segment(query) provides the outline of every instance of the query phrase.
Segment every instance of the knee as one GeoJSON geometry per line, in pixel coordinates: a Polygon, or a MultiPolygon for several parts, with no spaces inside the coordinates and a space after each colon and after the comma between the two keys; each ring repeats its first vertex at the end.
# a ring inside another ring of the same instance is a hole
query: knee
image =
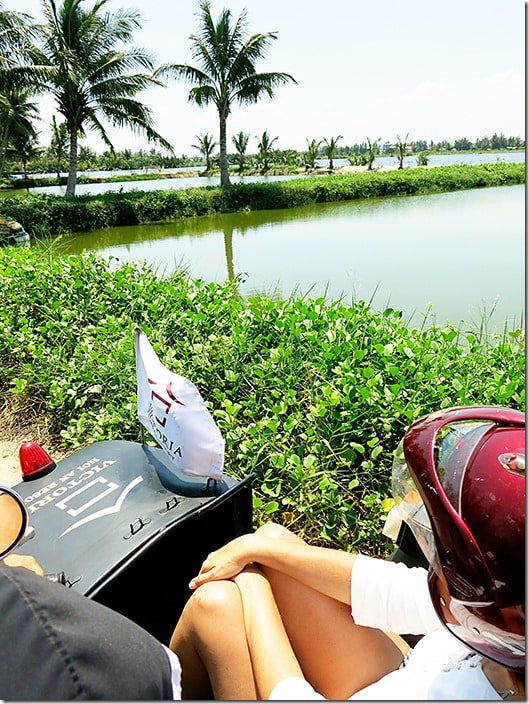
{"type": "Polygon", "coordinates": [[[296,535],[286,528],[276,523],[268,522],[257,529],[256,533],[270,539],[297,539],[296,535]]]}
{"type": "Polygon", "coordinates": [[[189,605],[197,615],[218,620],[220,618],[224,618],[233,612],[234,609],[240,610],[240,595],[237,587],[234,582],[226,580],[208,582],[202,585],[195,590],[189,600],[189,605]]]}

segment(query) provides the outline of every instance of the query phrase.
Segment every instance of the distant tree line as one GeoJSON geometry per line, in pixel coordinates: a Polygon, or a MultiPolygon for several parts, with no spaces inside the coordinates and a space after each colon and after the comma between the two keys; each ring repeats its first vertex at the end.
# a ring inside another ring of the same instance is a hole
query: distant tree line
{"type": "MultiPolygon", "coordinates": [[[[393,144],[380,145],[378,140],[343,146],[337,145],[338,137],[321,140],[307,140],[307,152],[290,149],[271,149],[278,137],[272,137],[266,132],[256,138],[257,150],[247,153],[250,135],[242,132],[234,136],[233,143],[236,151],[227,153],[230,168],[239,172],[258,171],[266,172],[272,168],[299,168],[305,165],[315,167],[319,159],[349,158],[353,155],[361,155],[365,158],[357,163],[369,163],[377,155],[398,156],[398,140],[393,144]]],[[[210,171],[219,169],[219,154],[212,151],[212,137],[208,135],[197,135],[197,144],[192,146],[199,154],[170,154],[154,149],[134,151],[130,149],[112,151],[107,150],[100,154],[85,146],[79,146],[78,167],[80,171],[147,170],[183,168],[210,171]]],[[[7,152],[5,167],[6,172],[43,173],[66,173],[68,166],[67,148],[61,146],[60,129],[52,133],[51,143],[46,147],[37,148],[22,162],[19,155],[12,156],[7,152]]],[[[416,155],[425,153],[521,149],[525,148],[525,141],[518,137],[507,137],[496,133],[491,137],[486,136],[473,141],[463,138],[450,142],[446,140],[437,142],[422,140],[406,142],[407,153],[416,155]]]]}
{"type": "MultiPolygon", "coordinates": [[[[459,151],[477,151],[481,152],[490,150],[525,149],[525,140],[520,137],[511,136],[507,137],[501,133],[500,134],[494,133],[491,137],[487,136],[472,141],[465,137],[460,138],[453,141],[443,140],[437,142],[424,140],[407,141],[411,153],[416,154],[427,151],[432,152],[459,151]]],[[[338,147],[338,155],[342,157],[352,153],[358,153],[363,154],[369,152],[369,140],[358,144],[338,147]]],[[[379,146],[379,153],[394,152],[397,146],[396,142],[391,144],[389,142],[379,146]]]]}

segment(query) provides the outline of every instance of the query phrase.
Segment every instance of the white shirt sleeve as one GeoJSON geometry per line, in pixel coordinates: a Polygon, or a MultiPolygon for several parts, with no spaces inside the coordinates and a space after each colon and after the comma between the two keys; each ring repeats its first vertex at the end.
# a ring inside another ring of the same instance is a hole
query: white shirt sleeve
{"type": "Polygon", "coordinates": [[[403,564],[370,557],[360,554],[356,556],[351,575],[351,611],[354,621],[359,625],[372,627],[400,634],[426,634],[443,627],[436,613],[430,597],[427,581],[427,571],[421,567],[410,568],[403,564]]]}
{"type": "Polygon", "coordinates": [[[181,674],[182,674],[180,662],[176,654],[163,644],[161,644],[168,657],[171,670],[171,677],[173,693],[173,700],[182,700],[181,691],[181,674]]]}

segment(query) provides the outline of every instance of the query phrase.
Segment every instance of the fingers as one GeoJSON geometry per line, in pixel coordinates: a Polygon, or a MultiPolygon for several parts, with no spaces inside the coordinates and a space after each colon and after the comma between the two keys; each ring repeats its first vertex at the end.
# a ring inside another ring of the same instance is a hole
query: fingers
{"type": "Polygon", "coordinates": [[[45,575],[43,569],[34,557],[30,555],[20,555],[11,553],[2,559],[8,565],[12,567],[22,567],[31,571],[41,576],[45,575]]]}
{"type": "Polygon", "coordinates": [[[202,584],[208,581],[215,579],[214,575],[212,574],[213,566],[208,563],[208,557],[203,563],[200,570],[199,574],[190,581],[189,586],[190,589],[195,589],[202,584]]]}
{"type": "Polygon", "coordinates": [[[235,576],[248,564],[252,561],[251,551],[247,549],[254,539],[253,535],[244,535],[236,538],[217,550],[210,553],[206,558],[202,564],[199,574],[190,581],[189,588],[194,589],[208,581],[227,579],[231,579],[235,576]]]}
{"type": "Polygon", "coordinates": [[[221,550],[211,553],[202,564],[199,574],[191,580],[188,587],[195,589],[202,584],[210,581],[226,579],[231,579],[244,568],[244,563],[236,559],[228,553],[221,550]]]}

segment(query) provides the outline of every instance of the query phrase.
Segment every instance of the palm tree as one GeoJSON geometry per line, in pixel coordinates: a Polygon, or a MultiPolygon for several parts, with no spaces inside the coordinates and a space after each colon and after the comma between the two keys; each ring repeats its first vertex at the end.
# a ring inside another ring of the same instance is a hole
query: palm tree
{"type": "Polygon", "coordinates": [[[271,138],[268,134],[267,130],[265,130],[262,135],[258,143],[258,157],[261,163],[261,174],[265,174],[269,168],[269,164],[272,151],[272,145],[277,141],[278,137],[271,138]]]}
{"type": "Polygon", "coordinates": [[[36,107],[29,99],[35,94],[34,85],[26,71],[20,68],[20,64],[25,62],[27,58],[26,50],[33,32],[31,17],[24,13],[5,10],[0,3],[0,173],[4,171],[6,151],[12,135],[26,135],[31,138],[35,138],[37,134],[31,122],[39,117],[36,107]]]}
{"type": "Polygon", "coordinates": [[[28,14],[14,11],[4,10],[2,4],[0,4],[0,74],[12,69],[16,69],[19,62],[24,62],[25,58],[25,49],[29,46],[28,42],[32,35],[32,19],[28,14]]]}
{"type": "Polygon", "coordinates": [[[240,131],[236,135],[232,136],[232,141],[235,147],[238,157],[238,166],[239,174],[241,174],[244,168],[245,162],[245,156],[248,145],[250,134],[240,131]]]}
{"type": "Polygon", "coordinates": [[[25,177],[27,177],[27,168],[29,160],[38,158],[42,153],[42,148],[37,145],[36,135],[28,133],[21,132],[16,134],[12,137],[8,151],[12,154],[13,158],[19,160],[25,177]]]}
{"type": "Polygon", "coordinates": [[[198,143],[191,146],[196,149],[204,156],[206,163],[206,169],[205,173],[209,173],[211,170],[211,160],[212,154],[216,144],[212,135],[208,134],[204,134],[200,135],[196,135],[197,141],[198,139],[198,143]]]}
{"type": "Polygon", "coordinates": [[[398,134],[397,137],[396,147],[397,153],[397,157],[399,164],[398,169],[403,169],[403,161],[406,155],[407,151],[407,139],[409,134],[408,132],[402,140],[398,134]]]}
{"type": "Polygon", "coordinates": [[[379,143],[382,138],[378,138],[372,142],[371,142],[370,138],[367,138],[368,147],[367,156],[367,169],[371,172],[374,161],[376,157],[379,152],[379,143]]]}
{"type": "Polygon", "coordinates": [[[113,14],[107,11],[108,0],[96,0],[91,9],[84,9],[83,0],[63,0],[60,6],[53,0],[42,0],[45,23],[36,27],[37,39],[32,48],[32,59],[43,90],[49,90],[55,97],[59,112],[65,117],[69,138],[69,167],[66,196],[75,195],[78,158],[78,138],[84,136],[87,128],[95,131],[112,152],[113,147],[100,118],[106,118],[113,126],[127,127],[146,136],[149,141],[157,142],[172,153],[172,146],[154,130],[150,108],[135,98],[139,92],[154,85],[162,85],[152,75],[154,64],[153,58],[146,50],[132,47],[133,32],[141,26],[139,14],[133,10],[120,10],[113,14]]]}
{"type": "Polygon", "coordinates": [[[320,146],[321,146],[322,140],[318,141],[313,138],[310,142],[307,138],[307,151],[305,154],[305,165],[306,169],[309,168],[314,169],[320,146]]]}
{"type": "Polygon", "coordinates": [[[275,88],[280,85],[296,81],[291,75],[281,72],[270,72],[256,73],[255,62],[263,56],[273,40],[277,39],[277,32],[258,33],[246,38],[247,14],[244,9],[232,26],[230,9],[223,9],[215,23],[212,17],[209,0],[203,0],[199,4],[199,33],[190,35],[193,56],[198,62],[198,67],[187,64],[166,64],[156,69],[155,76],[172,77],[194,84],[189,93],[189,100],[201,107],[214,103],[219,117],[219,137],[221,186],[226,187],[230,185],[227,152],[227,119],[235,102],[241,105],[257,103],[264,94],[273,99],[275,88]]]}
{"type": "Polygon", "coordinates": [[[36,139],[37,133],[32,123],[38,118],[38,106],[30,100],[33,94],[29,89],[19,88],[13,84],[0,88],[0,129],[1,133],[0,148],[0,175],[4,172],[6,153],[10,141],[17,138],[25,137],[36,139]]]}
{"type": "Polygon", "coordinates": [[[329,160],[329,164],[328,168],[331,172],[334,167],[333,161],[336,156],[337,144],[339,140],[343,138],[341,134],[336,137],[331,137],[329,141],[325,138],[322,140],[325,144],[325,154],[329,160]]]}

